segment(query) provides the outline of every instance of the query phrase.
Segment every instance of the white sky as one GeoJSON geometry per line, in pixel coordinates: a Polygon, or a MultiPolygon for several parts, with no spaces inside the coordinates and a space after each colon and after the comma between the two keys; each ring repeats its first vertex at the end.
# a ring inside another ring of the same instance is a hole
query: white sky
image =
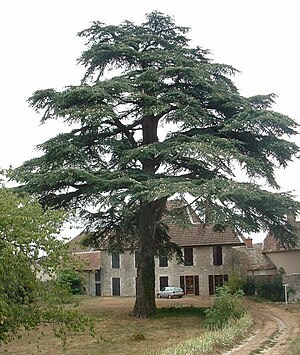
{"type": "MultiPolygon", "coordinates": [[[[98,20],[107,24],[118,24],[125,19],[138,23],[144,21],[144,14],[155,9],[174,16],[177,24],[190,27],[191,31],[189,35],[194,45],[198,45],[211,50],[215,61],[232,65],[242,72],[234,79],[236,84],[244,96],[273,93],[279,95],[274,109],[291,117],[300,123],[299,95],[300,71],[300,50],[299,46],[300,24],[297,0],[196,0],[192,1],[164,0],[123,0],[108,1],[94,0],[9,0],[0,2],[0,44],[1,48],[0,61],[0,117],[1,121],[0,142],[0,168],[6,168],[10,165],[17,166],[34,155],[34,147],[64,129],[62,125],[54,122],[39,126],[39,117],[27,104],[26,100],[35,90],[53,87],[59,89],[71,84],[78,84],[83,74],[83,69],[76,64],[76,60],[84,49],[84,41],[76,36],[77,32],[88,27],[93,20],[98,20]]],[[[283,190],[294,190],[296,195],[300,196],[299,162],[295,162],[286,169],[278,173],[278,180],[283,190]]],[[[300,145],[300,137],[295,139],[300,145]]]]}

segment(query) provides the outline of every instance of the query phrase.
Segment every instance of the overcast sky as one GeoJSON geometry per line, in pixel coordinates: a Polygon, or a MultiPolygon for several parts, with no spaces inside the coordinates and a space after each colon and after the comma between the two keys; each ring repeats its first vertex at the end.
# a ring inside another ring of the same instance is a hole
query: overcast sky
{"type": "MultiPolygon", "coordinates": [[[[138,23],[144,22],[144,14],[156,9],[175,17],[177,24],[191,27],[190,37],[193,45],[198,45],[211,50],[213,59],[217,62],[229,64],[241,71],[234,80],[243,96],[273,93],[279,95],[273,109],[288,115],[300,123],[299,93],[300,73],[299,69],[300,59],[299,40],[300,28],[298,0],[196,0],[192,1],[160,0],[145,1],[141,0],[116,0],[112,1],[90,0],[7,0],[0,3],[0,34],[1,38],[0,73],[1,82],[0,89],[1,96],[0,113],[1,120],[0,143],[0,168],[6,168],[10,165],[17,166],[33,156],[35,146],[61,131],[64,127],[55,121],[39,126],[39,116],[28,105],[26,100],[35,90],[49,88],[59,89],[71,84],[78,84],[83,74],[83,69],[76,64],[76,60],[84,49],[84,41],[76,36],[77,32],[88,27],[94,19],[109,24],[118,24],[126,19],[138,23]]],[[[286,169],[278,173],[278,180],[283,190],[294,190],[296,195],[300,195],[299,162],[295,162],[286,169]]],[[[295,140],[300,144],[300,140],[298,136],[295,140]]]]}

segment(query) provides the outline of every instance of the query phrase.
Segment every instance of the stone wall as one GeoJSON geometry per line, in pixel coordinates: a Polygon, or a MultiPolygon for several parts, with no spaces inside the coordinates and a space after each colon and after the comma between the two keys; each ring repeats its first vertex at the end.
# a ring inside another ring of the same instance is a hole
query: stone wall
{"type": "Polygon", "coordinates": [[[289,292],[288,293],[288,301],[291,302],[300,301],[300,274],[284,274],[283,277],[283,283],[288,285],[287,289],[291,291],[289,292]]]}
{"type": "MultiPolygon", "coordinates": [[[[199,278],[199,295],[208,295],[209,293],[208,275],[222,275],[226,274],[230,276],[232,272],[232,246],[223,246],[222,250],[223,256],[223,265],[213,265],[213,248],[210,246],[205,246],[201,247],[193,247],[193,266],[186,266],[177,263],[175,256],[172,260],[168,260],[168,267],[159,267],[159,260],[155,259],[156,292],[158,292],[160,288],[160,277],[168,277],[168,282],[169,286],[180,286],[180,276],[193,276],[197,275],[199,278]]],[[[112,256],[104,252],[101,252],[101,274],[102,296],[112,296],[112,278],[120,278],[120,296],[135,296],[136,272],[134,259],[134,254],[127,252],[120,255],[120,268],[112,268],[112,256]]]]}

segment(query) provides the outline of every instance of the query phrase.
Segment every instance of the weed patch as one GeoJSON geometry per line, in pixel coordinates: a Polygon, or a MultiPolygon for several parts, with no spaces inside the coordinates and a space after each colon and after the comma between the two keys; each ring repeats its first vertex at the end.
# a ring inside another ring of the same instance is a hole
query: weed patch
{"type": "Polygon", "coordinates": [[[221,329],[213,331],[208,331],[199,337],[193,338],[189,340],[182,343],[174,348],[168,349],[160,353],[162,355],[186,355],[207,354],[211,353],[217,349],[223,348],[228,348],[235,344],[236,340],[240,338],[245,336],[248,332],[248,330],[253,323],[250,314],[244,314],[244,316],[236,320],[230,320],[225,327],[221,329]]]}

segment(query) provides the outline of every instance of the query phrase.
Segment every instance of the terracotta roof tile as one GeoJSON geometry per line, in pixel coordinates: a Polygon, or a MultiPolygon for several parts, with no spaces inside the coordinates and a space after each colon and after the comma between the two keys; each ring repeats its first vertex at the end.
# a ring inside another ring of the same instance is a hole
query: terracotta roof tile
{"type": "MultiPolygon", "coordinates": [[[[201,223],[199,218],[193,209],[186,205],[181,214],[181,221],[184,225],[175,223],[171,216],[163,220],[168,224],[170,240],[180,246],[194,246],[217,245],[223,244],[224,245],[244,245],[243,241],[231,230],[228,229],[223,232],[214,232],[212,225],[201,223]],[[168,218],[171,222],[167,222],[168,218]]],[[[84,233],[82,233],[69,242],[70,250],[74,252],[83,251],[91,251],[91,248],[82,247],[80,243],[84,237],[84,233]]],[[[167,206],[167,210],[178,209],[185,206],[183,201],[168,201],[167,206]]]]}
{"type": "Polygon", "coordinates": [[[253,270],[259,270],[276,269],[276,267],[270,260],[270,259],[265,256],[259,249],[255,248],[248,248],[245,246],[237,246],[239,247],[234,247],[232,248],[233,252],[233,256],[238,259],[240,264],[248,271],[253,270]]]}
{"type": "Polygon", "coordinates": [[[237,235],[232,232],[234,231],[226,230],[223,232],[214,232],[213,227],[209,225],[199,224],[191,224],[187,227],[183,227],[175,224],[169,224],[169,234],[172,242],[173,242],[180,246],[193,246],[227,244],[235,245],[239,245],[243,244],[237,235]]]}
{"type": "Polygon", "coordinates": [[[73,254],[76,260],[79,261],[81,266],[80,269],[83,270],[89,271],[96,270],[100,269],[100,251],[93,251],[89,252],[76,252],[73,254]]]}

